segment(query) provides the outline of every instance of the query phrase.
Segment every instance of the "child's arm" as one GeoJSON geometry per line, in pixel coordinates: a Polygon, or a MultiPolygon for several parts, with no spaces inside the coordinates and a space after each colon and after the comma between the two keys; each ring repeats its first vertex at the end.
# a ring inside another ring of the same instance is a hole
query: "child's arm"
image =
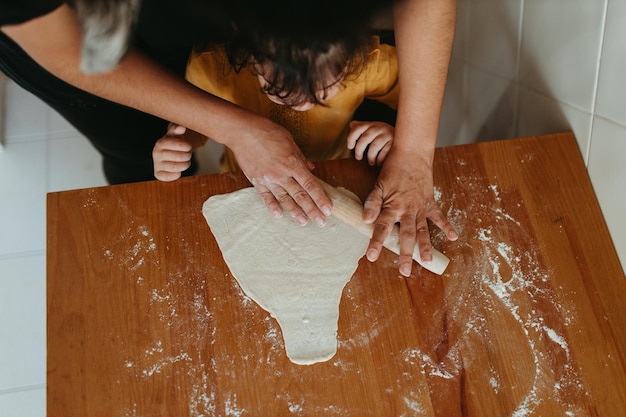
{"type": "Polygon", "coordinates": [[[365,154],[370,165],[382,165],[391,147],[394,134],[394,128],[390,125],[384,122],[376,121],[352,121],[350,124],[350,131],[347,138],[347,147],[354,150],[356,160],[362,160],[365,154]]]}
{"type": "Polygon", "coordinates": [[[191,165],[192,152],[201,146],[206,142],[206,138],[194,131],[186,128],[182,126],[171,123],[168,128],[166,135],[157,141],[153,149],[154,174],[157,179],[163,181],[174,181],[181,177],[181,173],[187,169],[191,165]]]}

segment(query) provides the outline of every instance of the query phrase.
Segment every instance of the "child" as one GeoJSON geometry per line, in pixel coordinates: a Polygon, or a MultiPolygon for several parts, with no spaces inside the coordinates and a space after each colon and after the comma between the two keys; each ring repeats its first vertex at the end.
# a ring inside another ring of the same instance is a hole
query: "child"
{"type": "MultiPolygon", "coordinates": [[[[365,98],[375,99],[396,109],[398,97],[397,61],[394,47],[380,43],[379,37],[372,37],[368,43],[357,45],[339,42],[329,44],[323,54],[305,52],[295,57],[288,51],[282,51],[268,42],[266,51],[242,56],[222,45],[200,52],[195,51],[190,58],[186,74],[188,81],[205,91],[269,118],[289,130],[298,146],[309,160],[316,161],[349,157],[353,149],[356,160],[366,158],[370,164],[381,164],[390,149],[394,130],[389,124],[381,122],[364,122],[352,121],[353,114],[365,98]],[[299,71],[289,71],[297,65],[299,71]]],[[[189,166],[193,151],[203,144],[206,139],[182,126],[170,125],[167,134],[156,143],[153,152],[155,178],[164,181],[177,180],[189,166]]],[[[233,152],[226,148],[221,163],[223,171],[233,171],[239,169],[233,152]]]]}

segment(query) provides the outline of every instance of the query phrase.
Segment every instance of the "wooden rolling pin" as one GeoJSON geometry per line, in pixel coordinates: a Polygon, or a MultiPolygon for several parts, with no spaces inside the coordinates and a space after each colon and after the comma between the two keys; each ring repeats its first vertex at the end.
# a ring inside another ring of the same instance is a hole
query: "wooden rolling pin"
{"type": "MultiPolygon", "coordinates": [[[[359,199],[355,194],[344,188],[336,188],[320,180],[322,186],[333,203],[332,215],[354,228],[370,239],[373,232],[373,225],[363,222],[363,206],[359,199]]],[[[432,262],[423,262],[420,257],[419,250],[416,244],[412,256],[415,261],[428,270],[439,275],[443,274],[449,262],[448,258],[434,248],[432,248],[432,262]]],[[[399,228],[396,224],[390,234],[383,244],[386,248],[399,255],[399,228]]]]}

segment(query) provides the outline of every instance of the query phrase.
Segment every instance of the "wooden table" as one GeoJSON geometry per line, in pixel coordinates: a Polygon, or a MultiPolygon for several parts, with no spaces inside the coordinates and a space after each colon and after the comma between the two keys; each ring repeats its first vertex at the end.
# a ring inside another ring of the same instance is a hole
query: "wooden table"
{"type": "MultiPolygon", "coordinates": [[[[565,134],[438,148],[435,161],[436,197],[461,236],[457,242],[447,242],[436,229],[432,233],[434,245],[452,259],[444,276],[436,276],[415,264],[413,275],[406,280],[397,273],[396,256],[386,251],[374,265],[362,259],[341,300],[337,355],[329,361],[309,366],[294,365],[286,357],[278,323],[242,293],[223,261],[212,234],[201,213],[202,203],[213,194],[230,192],[249,184],[241,175],[215,175],[189,178],[173,183],[150,182],[55,193],[48,195],[48,318],[47,417],[260,416],[624,416],[626,412],[626,282],[573,135],[565,134]]],[[[344,186],[364,197],[374,182],[375,171],[353,160],[321,163],[315,173],[332,184],[344,186]]]]}

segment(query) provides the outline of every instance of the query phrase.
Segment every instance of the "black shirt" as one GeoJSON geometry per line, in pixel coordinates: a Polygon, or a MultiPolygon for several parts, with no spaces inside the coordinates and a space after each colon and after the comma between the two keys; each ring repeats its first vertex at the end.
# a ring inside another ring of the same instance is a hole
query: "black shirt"
{"type": "Polygon", "coordinates": [[[48,13],[60,6],[64,2],[60,0],[0,0],[0,26],[11,24],[17,24],[25,22],[34,18],[48,13]]]}
{"type": "MultiPolygon", "coordinates": [[[[180,75],[184,74],[185,66],[191,49],[194,44],[223,40],[229,21],[224,6],[228,0],[206,0],[202,1],[192,0],[143,0],[138,18],[133,33],[131,43],[143,52],[180,75]]],[[[61,0],[0,0],[0,26],[10,24],[18,24],[49,13],[65,2],[61,0]]]]}

